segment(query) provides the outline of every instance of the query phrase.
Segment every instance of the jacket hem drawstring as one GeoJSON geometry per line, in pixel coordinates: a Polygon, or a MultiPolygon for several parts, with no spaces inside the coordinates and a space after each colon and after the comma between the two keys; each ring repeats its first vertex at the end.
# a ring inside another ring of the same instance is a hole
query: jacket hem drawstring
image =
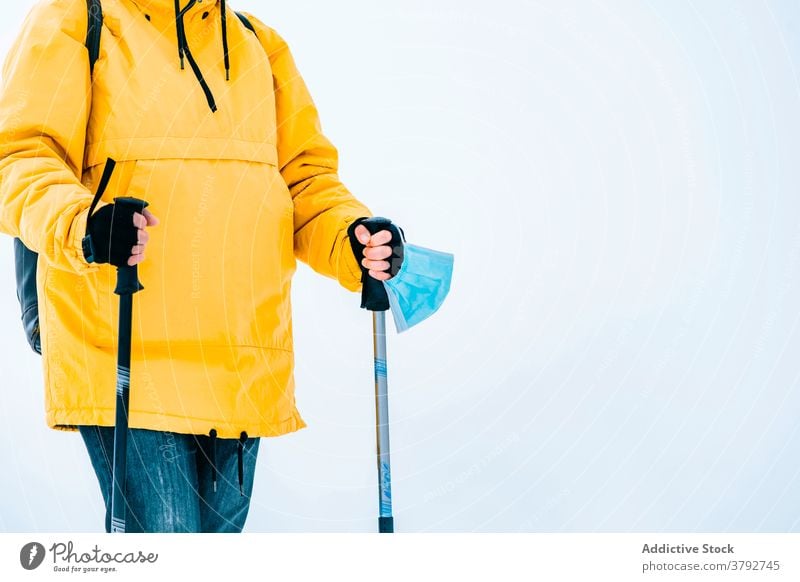
{"type": "Polygon", "coordinates": [[[217,477],[216,454],[216,446],[217,432],[214,428],[210,430],[209,435],[211,443],[210,450],[210,459],[212,479],[213,492],[216,493],[217,491],[217,477]]]}
{"type": "Polygon", "coordinates": [[[244,449],[246,441],[248,437],[246,432],[242,432],[240,436],[237,448],[238,456],[238,478],[239,482],[240,494],[243,498],[244,494],[244,481],[243,458],[244,449]]]}
{"type": "MultiPolygon", "coordinates": [[[[237,443],[237,460],[238,480],[240,495],[244,497],[244,466],[243,459],[246,442],[248,438],[247,432],[242,431],[237,443]]],[[[211,429],[209,433],[210,441],[210,445],[209,458],[211,466],[211,471],[213,488],[213,492],[217,493],[217,476],[218,474],[216,462],[216,449],[217,433],[216,429],[211,429]]]]}

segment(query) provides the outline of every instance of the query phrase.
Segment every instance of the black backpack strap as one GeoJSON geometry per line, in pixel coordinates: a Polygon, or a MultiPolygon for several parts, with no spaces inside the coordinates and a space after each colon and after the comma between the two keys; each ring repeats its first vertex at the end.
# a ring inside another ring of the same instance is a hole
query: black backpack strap
{"type": "Polygon", "coordinates": [[[245,27],[250,30],[253,34],[257,35],[255,28],[246,16],[240,12],[236,12],[236,15],[245,27]]]}
{"type": "Polygon", "coordinates": [[[103,19],[101,0],[86,0],[87,4],[88,18],[87,34],[85,44],[89,54],[90,72],[93,73],[94,66],[99,57],[100,47],[100,42],[103,19]]]}
{"type": "Polygon", "coordinates": [[[14,238],[15,271],[17,290],[17,296],[21,307],[23,324],[26,336],[31,347],[36,352],[41,354],[41,341],[39,323],[37,276],[38,254],[26,247],[19,238],[14,238]]]}

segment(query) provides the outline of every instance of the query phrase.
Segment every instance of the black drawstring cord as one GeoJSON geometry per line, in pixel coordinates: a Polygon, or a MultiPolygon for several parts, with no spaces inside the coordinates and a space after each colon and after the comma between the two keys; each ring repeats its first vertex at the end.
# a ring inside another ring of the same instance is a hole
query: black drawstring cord
{"type": "Polygon", "coordinates": [[[183,45],[182,38],[183,40],[182,29],[182,19],[179,18],[180,10],[179,0],[175,0],[174,3],[175,7],[176,21],[176,27],[177,39],[178,51],[181,69],[182,71],[184,68],[184,64],[183,45]]]}
{"type": "Polygon", "coordinates": [[[178,38],[179,54],[181,61],[181,68],[184,69],[184,55],[189,62],[191,68],[203,91],[212,112],[216,112],[217,108],[214,97],[206,81],[189,48],[185,33],[183,18],[186,13],[197,3],[197,0],[190,0],[182,10],[179,10],[179,0],[175,0],[176,18],[176,26],[178,38]]]}
{"type": "Polygon", "coordinates": [[[246,432],[242,432],[239,439],[238,444],[238,475],[240,491],[241,496],[244,496],[244,479],[243,456],[244,449],[245,443],[248,437],[246,432]]]}
{"type": "Polygon", "coordinates": [[[217,477],[216,454],[216,444],[217,432],[215,429],[211,429],[209,436],[211,441],[210,454],[210,460],[213,486],[213,490],[216,494],[217,488],[217,477]]]}
{"type": "Polygon", "coordinates": [[[202,74],[202,72],[193,57],[193,56],[187,44],[184,48],[185,55],[206,97],[209,107],[212,112],[216,112],[217,108],[214,97],[202,74]]]}
{"type": "Polygon", "coordinates": [[[226,74],[226,81],[230,81],[230,64],[227,29],[227,19],[226,0],[221,0],[221,13],[222,33],[222,37],[224,57],[224,63],[226,74]]]}

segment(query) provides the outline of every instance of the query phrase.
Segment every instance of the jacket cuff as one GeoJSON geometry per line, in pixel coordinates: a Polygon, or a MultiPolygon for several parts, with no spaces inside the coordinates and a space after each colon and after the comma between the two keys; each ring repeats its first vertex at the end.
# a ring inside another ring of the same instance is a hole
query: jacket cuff
{"type": "MultiPolygon", "coordinates": [[[[99,265],[88,263],[83,251],[83,239],[86,235],[87,229],[87,224],[90,208],[87,207],[74,218],[71,226],[68,247],[64,249],[68,261],[75,271],[80,275],[99,270],[99,265]]],[[[95,208],[95,212],[109,203],[99,202],[95,208]]]]}
{"type": "Polygon", "coordinates": [[[350,240],[350,229],[353,224],[369,218],[369,216],[362,217],[352,217],[347,219],[345,225],[345,234],[342,238],[339,247],[339,270],[338,279],[341,285],[347,289],[356,292],[361,290],[362,284],[362,269],[359,262],[354,254],[350,240]]]}

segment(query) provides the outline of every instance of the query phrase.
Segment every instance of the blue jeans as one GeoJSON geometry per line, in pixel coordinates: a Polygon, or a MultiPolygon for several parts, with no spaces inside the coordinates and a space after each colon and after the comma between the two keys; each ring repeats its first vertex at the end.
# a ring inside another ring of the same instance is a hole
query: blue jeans
{"type": "MultiPolygon", "coordinates": [[[[247,516],[251,497],[259,442],[259,438],[250,438],[241,442],[243,478],[240,489],[238,462],[240,441],[233,439],[212,439],[207,436],[189,435],[129,428],[128,443],[126,489],[126,532],[241,532],[247,516]]],[[[113,427],[83,426],[79,429],[85,443],[104,498],[106,510],[105,529],[110,532],[113,449],[113,427]]]]}

